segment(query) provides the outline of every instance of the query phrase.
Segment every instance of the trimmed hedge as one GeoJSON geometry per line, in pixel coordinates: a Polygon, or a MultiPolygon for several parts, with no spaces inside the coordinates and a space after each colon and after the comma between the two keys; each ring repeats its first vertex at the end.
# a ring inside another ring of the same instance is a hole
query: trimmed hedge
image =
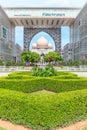
{"type": "MultiPolygon", "coordinates": [[[[12,76],[8,76],[4,79],[31,79],[40,78],[35,76],[21,75],[13,75],[15,76],[10,75],[12,76]]],[[[58,75],[60,76],[55,76],[47,77],[45,78],[58,79],[81,79],[75,75],[58,75]]]]}
{"type": "Polygon", "coordinates": [[[22,72],[13,72],[8,75],[8,76],[21,75],[31,75],[32,77],[32,72],[30,71],[24,71],[22,72]]]}
{"type": "Polygon", "coordinates": [[[87,128],[83,128],[82,130],[87,130],[87,128]]]}
{"type": "Polygon", "coordinates": [[[0,126],[0,130],[7,130],[5,129],[1,127],[0,126]]]}
{"type": "MultiPolygon", "coordinates": [[[[14,72],[8,75],[9,76],[13,77],[16,76],[32,76],[32,71],[27,71],[29,72],[14,72]]],[[[61,76],[66,76],[64,75],[68,76],[66,75],[70,76],[74,76],[79,77],[77,75],[70,72],[66,72],[58,71],[57,74],[58,76],[56,77],[61,76]]]]}
{"type": "Polygon", "coordinates": [[[7,76],[6,79],[33,79],[33,76],[23,75],[16,75],[12,76],[11,74],[11,76],[7,76]]]}
{"type": "Polygon", "coordinates": [[[0,116],[2,119],[6,119],[18,124],[21,124],[31,128],[39,130],[50,129],[58,127],[65,126],[80,120],[85,119],[87,118],[87,90],[76,91],[68,92],[57,94],[54,93],[50,94],[49,93],[45,94],[34,93],[32,94],[25,94],[21,92],[14,91],[8,90],[0,89],[0,116]]]}
{"type": "Polygon", "coordinates": [[[39,78],[28,79],[30,80],[26,79],[27,80],[23,79],[22,80],[20,79],[21,80],[13,79],[0,79],[0,88],[2,88],[14,90],[20,91],[28,93],[35,91],[41,90],[44,89],[56,92],[62,92],[76,90],[87,89],[87,79],[59,79],[47,78],[43,78],[37,77],[39,78]]]}

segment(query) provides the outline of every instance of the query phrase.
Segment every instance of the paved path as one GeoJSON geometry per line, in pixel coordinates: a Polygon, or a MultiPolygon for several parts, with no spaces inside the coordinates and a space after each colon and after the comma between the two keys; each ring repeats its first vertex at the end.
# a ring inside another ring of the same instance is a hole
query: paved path
{"type": "Polygon", "coordinates": [[[7,75],[11,72],[0,72],[0,77],[7,76],[9,76],[7,75]]]}
{"type": "Polygon", "coordinates": [[[75,74],[76,74],[81,77],[87,77],[87,72],[71,72],[75,74]]]}
{"type": "Polygon", "coordinates": [[[25,128],[25,127],[21,125],[17,125],[13,124],[9,121],[6,121],[0,120],[0,127],[5,128],[7,130],[32,130],[28,128],[25,128]]]}
{"type": "Polygon", "coordinates": [[[83,128],[87,128],[87,120],[83,121],[81,121],[67,127],[63,128],[55,129],[58,130],[82,130],[83,128]]]}
{"type": "MultiPolygon", "coordinates": [[[[21,125],[16,125],[9,121],[6,121],[0,120],[0,127],[2,127],[6,129],[7,130],[35,130],[33,129],[26,128],[21,125]]],[[[87,120],[83,120],[85,121],[78,122],[74,124],[64,128],[57,128],[59,129],[56,128],[55,130],[82,130],[83,128],[87,128],[87,120]]]]}

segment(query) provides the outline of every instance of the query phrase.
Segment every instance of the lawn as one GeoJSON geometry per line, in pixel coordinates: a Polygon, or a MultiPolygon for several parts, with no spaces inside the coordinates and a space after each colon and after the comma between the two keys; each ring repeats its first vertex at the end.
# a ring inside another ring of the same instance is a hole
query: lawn
{"type": "Polygon", "coordinates": [[[0,126],[0,130],[7,130],[5,129],[1,127],[0,126]]]}
{"type": "Polygon", "coordinates": [[[16,124],[21,124],[27,127],[39,130],[50,129],[52,129],[58,127],[63,127],[71,124],[76,122],[80,120],[87,119],[87,78],[80,78],[76,75],[71,73],[72,72],[58,72],[58,76],[38,77],[32,76],[32,72],[15,72],[4,78],[0,78],[0,117],[4,119],[10,120],[16,124]]]}

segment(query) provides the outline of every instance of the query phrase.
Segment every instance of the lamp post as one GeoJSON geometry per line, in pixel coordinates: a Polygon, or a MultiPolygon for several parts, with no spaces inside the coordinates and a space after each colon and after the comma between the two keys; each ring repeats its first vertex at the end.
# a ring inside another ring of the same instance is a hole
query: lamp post
{"type": "Polygon", "coordinates": [[[44,58],[43,60],[44,54],[45,53],[41,53],[41,62],[43,66],[44,58]]]}

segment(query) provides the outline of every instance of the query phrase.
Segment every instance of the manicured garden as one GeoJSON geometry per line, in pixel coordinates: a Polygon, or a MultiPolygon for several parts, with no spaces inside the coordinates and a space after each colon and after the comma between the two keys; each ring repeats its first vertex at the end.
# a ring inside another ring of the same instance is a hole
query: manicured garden
{"type": "Polygon", "coordinates": [[[1,127],[0,126],[0,130],[7,130],[5,129],[1,127]]]}
{"type": "Polygon", "coordinates": [[[87,130],[87,128],[83,128],[82,130],[87,130]]]}
{"type": "MultiPolygon", "coordinates": [[[[87,119],[87,79],[85,78],[81,78],[76,75],[71,73],[72,72],[57,72],[55,76],[54,76],[49,72],[51,76],[46,76],[41,77],[41,74],[36,77],[33,72],[15,72],[4,78],[0,78],[0,118],[12,121],[12,122],[17,124],[21,124],[27,127],[39,130],[51,129],[59,127],[63,127],[81,120],[86,119],[87,119]]],[[[42,74],[43,74],[42,70],[40,70],[42,74]]]]}

